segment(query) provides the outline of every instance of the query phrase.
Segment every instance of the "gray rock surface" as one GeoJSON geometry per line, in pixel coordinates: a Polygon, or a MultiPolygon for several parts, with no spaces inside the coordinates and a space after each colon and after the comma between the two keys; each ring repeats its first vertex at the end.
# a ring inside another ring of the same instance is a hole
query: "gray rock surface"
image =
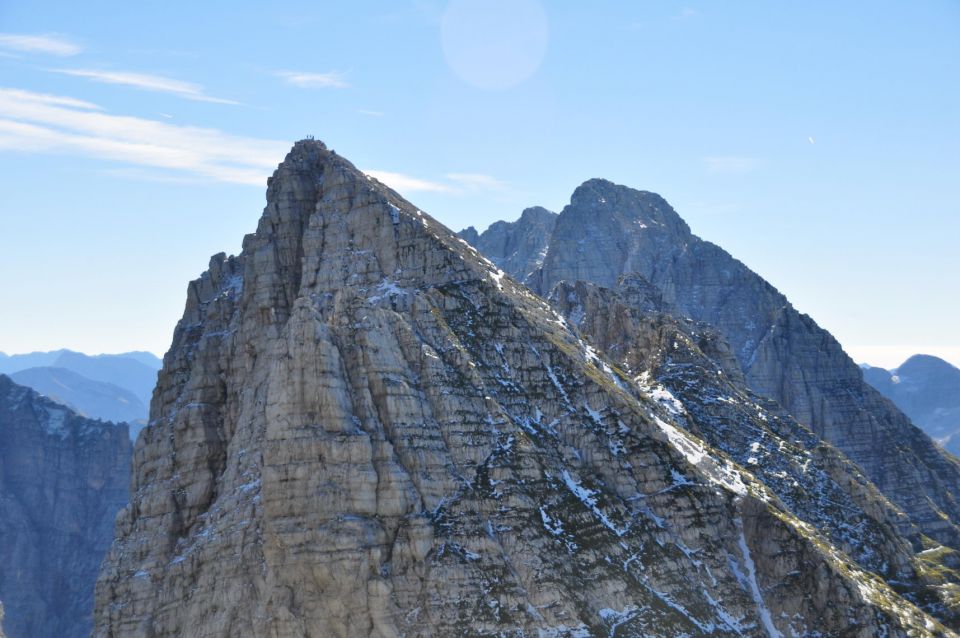
{"type": "Polygon", "coordinates": [[[313,140],[298,142],[269,182],[266,210],[239,257],[214,256],[206,273],[189,285],[186,309],[164,361],[148,427],[136,443],[132,502],[118,518],[117,537],[97,584],[96,636],[362,636],[539,635],[543,636],[738,635],[953,635],[859,566],[740,466],[681,427],[665,407],[607,364],[569,328],[566,320],[441,225],[313,140]]]}
{"type": "Polygon", "coordinates": [[[929,540],[839,451],[788,415],[777,403],[750,391],[728,344],[712,327],[678,316],[655,288],[635,273],[622,276],[616,290],[581,281],[556,285],[549,298],[551,304],[578,329],[583,337],[647,393],[659,401],[678,423],[738,462],[771,489],[796,516],[820,530],[860,566],[896,584],[897,589],[954,628],[960,626],[960,609],[954,593],[960,586],[960,556],[929,540]]]}
{"type": "Polygon", "coordinates": [[[693,235],[686,224],[661,196],[593,178],[578,187],[557,220],[541,269],[527,280],[536,292],[547,295],[557,282],[582,280],[613,288],[623,273],[637,272],[662,292],[662,299],[684,315],[713,326],[731,346],[751,390],[778,401],[792,416],[843,452],[863,469],[867,476],[928,535],[955,548],[960,547],[960,503],[960,462],[939,448],[904,415],[864,382],[858,366],[844,353],[839,343],[809,317],[796,311],[781,293],[722,249],[693,235]]]}
{"type": "Polygon", "coordinates": [[[11,374],[10,377],[17,383],[31,388],[57,402],[67,406],[82,416],[117,422],[125,422],[132,425],[145,424],[148,416],[148,405],[132,392],[114,384],[92,380],[65,368],[42,367],[23,370],[11,374]]]}
{"type": "Polygon", "coordinates": [[[547,244],[555,226],[558,215],[542,207],[532,207],[523,211],[520,218],[516,222],[497,221],[480,235],[472,226],[457,234],[478,250],[500,268],[511,274],[517,280],[525,283],[541,265],[546,252],[547,244]]]}
{"type": "Polygon", "coordinates": [[[5,605],[4,628],[10,638],[66,638],[88,636],[92,626],[94,584],[102,559],[110,546],[116,514],[127,501],[131,448],[126,425],[86,419],[0,374],[0,597],[5,605]]]}
{"type": "Polygon", "coordinates": [[[864,369],[864,378],[883,395],[892,401],[917,425],[954,455],[960,455],[960,369],[941,359],[930,355],[914,355],[897,368],[890,370],[869,366],[864,369]]]}

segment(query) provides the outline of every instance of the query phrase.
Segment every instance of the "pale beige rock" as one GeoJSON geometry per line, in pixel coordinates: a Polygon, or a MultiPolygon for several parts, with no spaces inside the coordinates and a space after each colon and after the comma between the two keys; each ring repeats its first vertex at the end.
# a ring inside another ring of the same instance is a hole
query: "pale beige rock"
{"type": "Polygon", "coordinates": [[[826,634],[946,635],[932,619],[860,570],[815,530],[792,516],[769,491],[724,456],[660,417],[659,408],[622,378],[609,375],[557,314],[430,218],[317,142],[298,142],[270,182],[265,213],[239,258],[214,257],[207,273],[190,285],[187,307],[164,362],[148,428],[137,443],[132,503],[119,518],[116,539],[97,586],[96,636],[305,636],[598,635],[761,635],[818,630],[826,634]]]}

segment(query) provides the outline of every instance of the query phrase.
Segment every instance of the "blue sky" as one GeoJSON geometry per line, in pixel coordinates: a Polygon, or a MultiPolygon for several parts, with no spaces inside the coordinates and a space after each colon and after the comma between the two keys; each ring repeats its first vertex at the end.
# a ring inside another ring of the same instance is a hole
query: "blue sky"
{"type": "Polygon", "coordinates": [[[213,252],[235,252],[262,212],[265,179],[294,140],[313,134],[454,229],[515,217],[528,205],[560,210],[577,184],[594,176],[663,194],[700,236],[718,243],[770,281],[839,338],[856,360],[891,366],[920,350],[960,364],[958,222],[960,159],[960,4],[953,0],[910,2],[539,2],[533,0],[350,2],[204,3],[54,2],[0,2],[0,300],[0,350],[10,353],[64,347],[90,352],[165,351],[183,307],[187,281],[199,275],[213,252]]]}

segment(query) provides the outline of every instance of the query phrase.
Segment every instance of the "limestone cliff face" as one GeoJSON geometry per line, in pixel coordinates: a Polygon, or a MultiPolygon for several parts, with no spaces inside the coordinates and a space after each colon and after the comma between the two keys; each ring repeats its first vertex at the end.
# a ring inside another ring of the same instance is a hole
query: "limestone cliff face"
{"type": "Polygon", "coordinates": [[[940,625],[851,561],[846,554],[726,455],[685,431],[663,407],[603,360],[570,330],[567,321],[442,226],[317,142],[298,142],[271,179],[263,218],[238,258],[214,257],[207,272],[189,286],[187,306],[161,373],[148,427],[137,442],[132,502],[118,519],[117,538],[97,584],[96,636],[258,636],[709,635],[947,635],[940,625]]]}
{"type": "Polygon", "coordinates": [[[457,234],[478,250],[498,267],[514,276],[516,280],[526,283],[542,264],[550,237],[556,224],[557,214],[541,207],[532,207],[523,211],[520,218],[516,222],[497,221],[480,235],[472,226],[457,234]]]}
{"type": "Polygon", "coordinates": [[[6,607],[3,626],[10,638],[52,638],[89,636],[92,624],[94,585],[101,561],[110,546],[116,514],[127,501],[131,448],[126,425],[86,419],[0,374],[0,598],[6,607]]]}
{"type": "Polygon", "coordinates": [[[623,276],[615,290],[581,281],[556,285],[549,301],[591,343],[687,429],[732,457],[774,492],[792,513],[823,532],[860,566],[896,584],[898,589],[952,627],[960,626],[960,607],[951,593],[960,583],[958,554],[925,539],[908,517],[885,497],[841,452],[815,435],[774,402],[750,392],[727,342],[710,326],[684,318],[664,302],[659,291],[635,273],[623,276]]]}
{"type": "MultiPolygon", "coordinates": [[[[871,480],[928,535],[956,548],[960,546],[960,503],[960,462],[945,453],[863,380],[860,369],[843,351],[839,343],[809,317],[796,311],[782,294],[722,249],[693,235],[680,217],[661,196],[594,179],[579,186],[558,218],[540,269],[526,280],[536,292],[545,295],[560,281],[586,281],[613,288],[622,274],[637,272],[660,291],[663,299],[681,314],[713,326],[729,344],[751,389],[780,403],[794,417],[856,462],[871,480]]],[[[517,277],[526,275],[518,270],[510,272],[517,277]]]]}

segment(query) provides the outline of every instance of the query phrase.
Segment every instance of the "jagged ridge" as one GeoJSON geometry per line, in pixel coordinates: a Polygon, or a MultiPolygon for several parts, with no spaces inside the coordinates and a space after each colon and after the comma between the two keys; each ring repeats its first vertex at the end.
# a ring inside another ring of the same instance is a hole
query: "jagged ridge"
{"type": "Polygon", "coordinates": [[[267,208],[239,258],[214,257],[207,273],[190,285],[186,309],[164,361],[148,427],[137,442],[133,502],[118,520],[118,537],[98,583],[95,634],[213,635],[478,635],[504,633],[555,635],[761,635],[818,630],[931,634],[944,630],[875,577],[863,572],[736,464],[661,416],[659,408],[587,347],[548,306],[433,220],[317,142],[298,142],[269,183],[267,208]]]}
{"type": "MultiPolygon", "coordinates": [[[[751,389],[780,403],[791,415],[850,457],[893,503],[905,510],[924,533],[954,548],[960,548],[960,509],[955,496],[960,493],[960,462],[946,454],[863,380],[860,369],[843,351],[839,343],[809,317],[796,311],[779,291],[720,248],[693,235],[687,225],[661,196],[592,178],[577,188],[557,220],[540,269],[527,279],[534,291],[546,296],[558,282],[582,280],[613,288],[622,274],[637,272],[653,284],[679,313],[712,326],[730,343],[751,389]]],[[[512,270],[511,275],[521,278],[525,273],[512,270]]]]}

